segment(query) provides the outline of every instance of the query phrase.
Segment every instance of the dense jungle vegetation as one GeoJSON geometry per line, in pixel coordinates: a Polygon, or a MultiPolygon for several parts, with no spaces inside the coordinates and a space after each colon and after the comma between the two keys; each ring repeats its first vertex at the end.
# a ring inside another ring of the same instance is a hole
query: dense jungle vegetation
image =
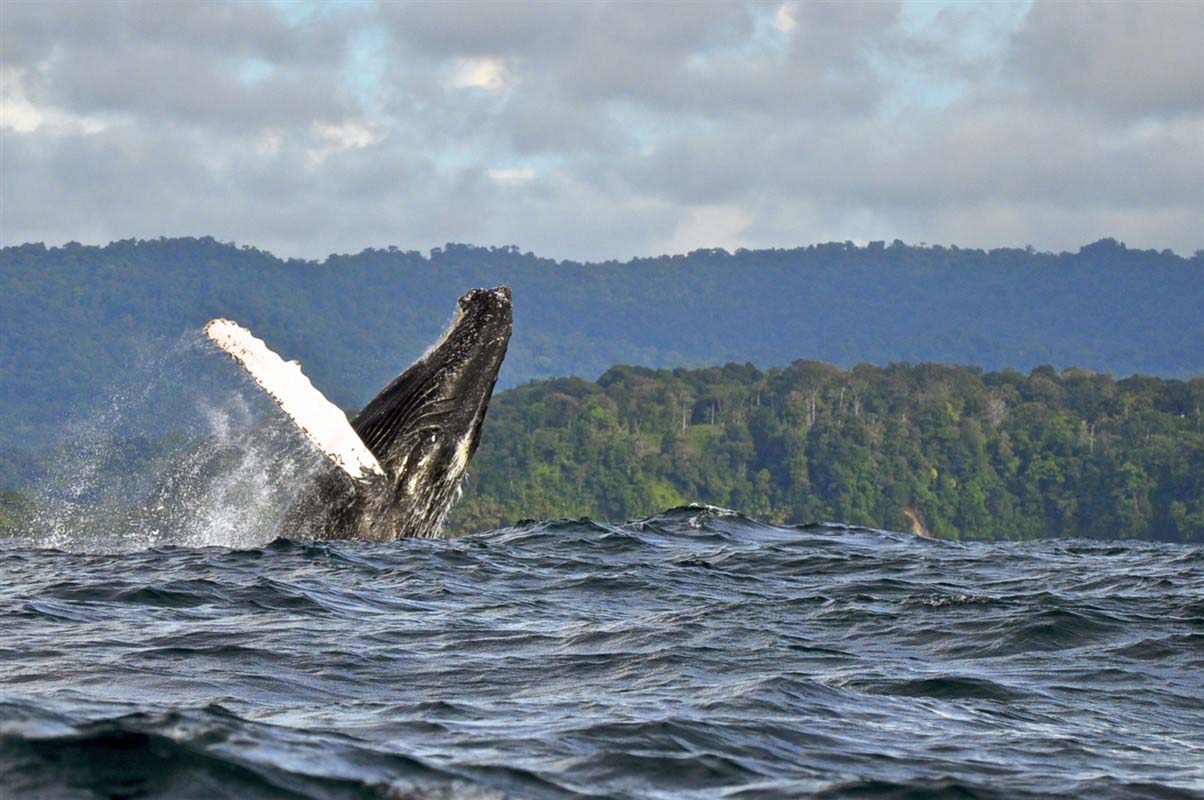
{"type": "MultiPolygon", "coordinates": [[[[595,382],[572,378],[537,381],[495,395],[462,501],[452,512],[451,533],[493,528],[524,518],[581,517],[620,522],[689,502],[713,503],[777,522],[837,521],[951,538],[1089,537],[1204,541],[1204,377],[1183,381],[1134,376],[1122,380],[1078,369],[992,372],[931,364],[856,367],[846,372],[823,362],[799,361],[787,367],[762,371],[748,364],[696,370],[614,367],[595,382]]],[[[181,457],[186,467],[200,440],[174,435],[83,441],[84,458],[102,456],[92,468],[106,478],[81,502],[135,503],[145,482],[181,457]]],[[[39,487],[80,455],[78,442],[43,449],[0,451],[0,486],[39,487]]],[[[33,508],[17,493],[0,491],[0,530],[19,528],[33,508]]]]}
{"type": "Polygon", "coordinates": [[[1127,538],[1204,541],[1204,377],[1181,381],[1138,376],[1121,380],[1081,370],[984,373],[975,368],[898,364],[883,368],[861,365],[847,371],[816,361],[799,361],[784,369],[759,370],[748,364],[698,370],[615,367],[594,383],[574,378],[535,382],[495,397],[463,500],[453,513],[456,530],[489,529],[520,518],[579,517],[624,521],[687,502],[712,503],[778,522],[836,521],[955,538],[1030,539],[1048,537],[1127,538]]]}
{"type": "Polygon", "coordinates": [[[341,406],[358,408],[436,338],[464,289],[506,282],[515,290],[515,332],[501,380],[502,389],[536,378],[575,375],[593,379],[615,363],[663,367],[696,367],[733,361],[769,366],[806,356],[850,368],[857,363],[932,362],[975,364],[990,369],[1075,366],[1120,375],[1139,373],[1186,379],[1204,374],[1204,255],[1131,250],[1109,238],[1062,255],[1019,249],[982,250],[876,242],[860,248],[848,242],[775,250],[701,250],[683,255],[589,264],[545,259],[512,246],[484,248],[452,243],[426,254],[390,247],[316,261],[283,260],[261,250],[200,238],[117,241],[104,247],[24,245],[0,249],[0,447],[38,447],[60,435],[64,421],[110,401],[115,387],[144,384],[146,366],[213,317],[228,316],[248,326],[280,353],[301,360],[316,385],[341,406]]]}

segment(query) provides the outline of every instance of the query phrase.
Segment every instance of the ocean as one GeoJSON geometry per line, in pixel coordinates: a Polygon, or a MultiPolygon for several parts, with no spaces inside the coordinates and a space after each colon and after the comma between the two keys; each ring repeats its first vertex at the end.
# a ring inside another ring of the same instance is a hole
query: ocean
{"type": "Polygon", "coordinates": [[[136,547],[72,546],[71,538],[0,541],[0,796],[8,798],[927,798],[1204,798],[1204,547],[1134,542],[955,543],[836,525],[775,527],[723,509],[689,506],[617,526],[585,520],[532,521],[456,539],[211,546],[143,543],[136,547]]]}

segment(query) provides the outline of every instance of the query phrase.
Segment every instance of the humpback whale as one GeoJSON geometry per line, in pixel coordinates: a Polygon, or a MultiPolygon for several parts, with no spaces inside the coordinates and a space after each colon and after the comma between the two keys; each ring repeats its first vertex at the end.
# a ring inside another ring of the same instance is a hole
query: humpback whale
{"type": "Polygon", "coordinates": [[[245,328],[228,319],[213,319],[203,329],[210,340],[235,359],[325,457],[322,469],[313,477],[283,519],[282,534],[305,538],[391,540],[407,537],[437,538],[445,515],[456,498],[468,464],[477,447],[484,418],[510,338],[512,322],[511,292],[506,286],[490,290],[474,288],[459,299],[456,314],[441,338],[421,357],[380,392],[352,420],[314,388],[296,361],[285,362],[245,328]]]}

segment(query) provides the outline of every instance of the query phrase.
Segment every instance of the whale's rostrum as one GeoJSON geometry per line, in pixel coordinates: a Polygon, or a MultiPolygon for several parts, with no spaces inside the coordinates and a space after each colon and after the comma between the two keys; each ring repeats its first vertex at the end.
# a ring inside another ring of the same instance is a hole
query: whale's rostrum
{"type": "Polygon", "coordinates": [[[296,362],[285,362],[245,329],[226,319],[212,320],[204,330],[211,340],[232,356],[325,456],[324,467],[301,492],[297,502],[284,517],[281,534],[301,538],[356,538],[378,540],[438,536],[446,513],[458,495],[461,482],[479,441],[481,428],[511,334],[512,312],[510,289],[504,286],[491,290],[475,289],[460,298],[456,315],[440,338],[427,352],[371,400],[349,424],[344,413],[314,389],[296,362]]]}

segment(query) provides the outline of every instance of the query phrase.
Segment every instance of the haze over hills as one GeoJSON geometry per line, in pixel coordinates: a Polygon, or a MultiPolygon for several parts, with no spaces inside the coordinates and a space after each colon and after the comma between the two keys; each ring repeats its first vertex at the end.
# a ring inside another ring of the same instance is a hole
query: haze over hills
{"type": "Polygon", "coordinates": [[[465,288],[508,283],[515,293],[515,330],[500,389],[541,377],[576,375],[592,379],[615,364],[673,367],[749,362],[766,367],[808,358],[850,367],[858,363],[938,362],[1027,371],[1044,364],[1113,373],[1185,378],[1204,374],[1204,255],[1132,250],[1108,238],[1061,255],[1016,249],[986,251],[953,247],[833,243],[783,250],[699,250],[683,255],[586,264],[544,259],[516,248],[450,244],[425,254],[393,248],[330,256],[321,262],[280,259],[264,251],[202,237],[143,241],[125,240],[102,246],[28,244],[0,249],[0,446],[25,446],[51,440],[61,419],[106,399],[115,378],[218,315],[246,324],[281,354],[300,359],[316,385],[344,407],[359,407],[435,338],[465,288]]]}

